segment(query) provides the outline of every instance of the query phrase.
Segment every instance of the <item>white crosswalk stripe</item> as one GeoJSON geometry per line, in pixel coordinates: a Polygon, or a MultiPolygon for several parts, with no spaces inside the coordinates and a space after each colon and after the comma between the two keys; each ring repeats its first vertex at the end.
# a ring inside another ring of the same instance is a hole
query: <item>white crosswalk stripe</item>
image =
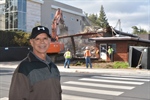
{"type": "Polygon", "coordinates": [[[0,100],[8,100],[8,97],[2,97],[4,98],[0,98],[0,100]]]}
{"type": "MultiPolygon", "coordinates": [[[[149,82],[149,79],[142,79],[134,77],[130,76],[132,77],[127,76],[129,77],[122,76],[124,77],[118,76],[94,76],[90,78],[82,78],[77,81],[70,81],[64,82],[62,86],[62,90],[69,91],[68,93],[72,92],[70,91],[75,92],[86,93],[99,94],[103,95],[118,96],[124,93],[126,89],[127,90],[131,90],[135,88],[137,86],[144,84],[145,82],[149,82]],[[91,88],[88,88],[89,87],[91,88]],[[108,90],[109,89],[111,90],[108,90]]],[[[77,98],[74,100],[82,99],[80,100],[105,100],[104,98],[98,97],[97,98],[93,97],[93,99],[90,97],[89,99],[88,95],[86,96],[79,96],[75,95],[75,97],[73,95],[65,94],[67,93],[63,94],[63,100],[73,100],[69,98],[77,98]]]]}
{"type": "Polygon", "coordinates": [[[62,89],[65,90],[75,91],[80,92],[92,93],[99,94],[112,95],[117,96],[122,94],[124,92],[118,91],[112,91],[104,90],[94,89],[84,88],[69,86],[62,86],[62,89]]]}
{"type": "MultiPolygon", "coordinates": [[[[134,77],[118,76],[93,76],[89,78],[83,78],[79,79],[76,81],[68,81],[63,83],[62,86],[61,85],[63,91],[62,96],[62,100],[108,100],[103,98],[100,96],[96,96],[98,97],[93,96],[93,97],[87,94],[89,94],[100,95],[115,96],[113,97],[118,96],[122,94],[127,90],[131,90],[135,88],[137,86],[144,84],[146,82],[150,82],[150,80],[145,78],[139,78],[134,77]]],[[[0,100],[8,100],[8,97],[2,97],[4,98],[0,98],[0,100]]]]}
{"type": "Polygon", "coordinates": [[[85,81],[89,81],[98,82],[102,82],[113,83],[117,83],[122,84],[120,83],[124,84],[127,84],[140,85],[144,84],[144,82],[136,82],[122,81],[114,80],[110,80],[96,79],[87,78],[83,78],[79,80],[85,81]]]}
{"type": "Polygon", "coordinates": [[[107,77],[97,76],[93,76],[93,78],[97,78],[106,79],[112,79],[123,80],[127,80],[138,81],[142,81],[149,82],[150,80],[146,79],[135,79],[131,78],[133,79],[129,78],[124,78],[112,77],[107,77]]]}
{"type": "Polygon", "coordinates": [[[127,78],[126,77],[134,79],[132,78],[146,78],[146,79],[150,78],[150,76],[146,76],[134,75],[123,75],[125,76],[119,75],[105,75],[105,78],[107,76],[108,77],[112,77],[110,76],[115,77],[127,78]]]}
{"type": "Polygon", "coordinates": [[[129,90],[135,88],[132,86],[121,86],[115,85],[101,84],[92,83],[82,82],[68,81],[69,82],[65,82],[65,84],[71,84],[85,86],[98,87],[112,88],[117,89],[122,89],[129,90]]]}
{"type": "Polygon", "coordinates": [[[105,100],[103,99],[99,99],[86,97],[78,96],[76,96],[64,94],[62,96],[62,100],[105,100]]]}

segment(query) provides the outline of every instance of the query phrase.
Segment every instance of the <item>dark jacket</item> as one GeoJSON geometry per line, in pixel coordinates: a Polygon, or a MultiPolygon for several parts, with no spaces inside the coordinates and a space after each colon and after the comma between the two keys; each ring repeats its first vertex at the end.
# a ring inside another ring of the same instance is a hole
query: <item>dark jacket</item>
{"type": "Polygon", "coordinates": [[[24,60],[19,64],[14,73],[12,79],[9,94],[9,100],[61,100],[61,94],[62,92],[60,82],[60,73],[56,65],[52,62],[48,63],[48,64],[44,62],[39,59],[31,52],[30,52],[24,60]]]}

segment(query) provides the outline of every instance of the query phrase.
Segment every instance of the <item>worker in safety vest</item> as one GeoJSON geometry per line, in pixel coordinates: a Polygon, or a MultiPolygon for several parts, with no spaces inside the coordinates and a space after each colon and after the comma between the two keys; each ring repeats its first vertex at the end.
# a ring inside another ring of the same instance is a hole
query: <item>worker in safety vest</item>
{"type": "Polygon", "coordinates": [[[72,55],[68,47],[67,50],[64,54],[65,62],[64,63],[64,67],[65,69],[67,64],[67,68],[71,68],[68,66],[70,65],[70,61],[72,57],[72,55]]]}
{"type": "Polygon", "coordinates": [[[109,55],[109,57],[112,63],[114,61],[113,56],[113,50],[114,52],[113,47],[112,49],[109,45],[108,48],[108,50],[107,51],[109,55]]]}
{"type": "Polygon", "coordinates": [[[92,68],[91,59],[91,53],[89,49],[89,47],[84,48],[87,50],[84,51],[84,55],[86,64],[86,68],[88,68],[88,63],[90,66],[90,68],[92,68]]]}

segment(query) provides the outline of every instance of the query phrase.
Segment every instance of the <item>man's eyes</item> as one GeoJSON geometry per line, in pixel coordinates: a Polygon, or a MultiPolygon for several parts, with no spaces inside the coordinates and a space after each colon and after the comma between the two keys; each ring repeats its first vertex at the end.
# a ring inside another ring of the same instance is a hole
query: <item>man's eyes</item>
{"type": "Polygon", "coordinates": [[[48,38],[42,38],[44,39],[36,38],[34,39],[37,40],[48,40],[48,38]]]}
{"type": "Polygon", "coordinates": [[[44,38],[44,40],[48,40],[48,38],[44,38]]]}

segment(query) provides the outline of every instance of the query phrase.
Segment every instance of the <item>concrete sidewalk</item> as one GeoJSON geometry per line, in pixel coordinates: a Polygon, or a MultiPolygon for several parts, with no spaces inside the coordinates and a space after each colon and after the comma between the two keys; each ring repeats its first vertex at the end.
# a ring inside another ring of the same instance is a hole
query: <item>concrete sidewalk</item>
{"type": "MultiPolygon", "coordinates": [[[[74,72],[87,73],[93,73],[108,74],[112,74],[127,75],[136,75],[149,76],[150,78],[150,70],[144,69],[137,69],[133,68],[123,69],[108,69],[94,68],[90,69],[90,68],[88,69],[84,67],[86,66],[70,66],[69,70],[68,68],[64,68],[63,66],[58,65],[58,67],[61,73],[62,72],[72,72],[76,73],[74,72]]],[[[0,62],[0,68],[16,68],[17,66],[20,62],[19,61],[15,61],[13,62],[0,62]]]]}

